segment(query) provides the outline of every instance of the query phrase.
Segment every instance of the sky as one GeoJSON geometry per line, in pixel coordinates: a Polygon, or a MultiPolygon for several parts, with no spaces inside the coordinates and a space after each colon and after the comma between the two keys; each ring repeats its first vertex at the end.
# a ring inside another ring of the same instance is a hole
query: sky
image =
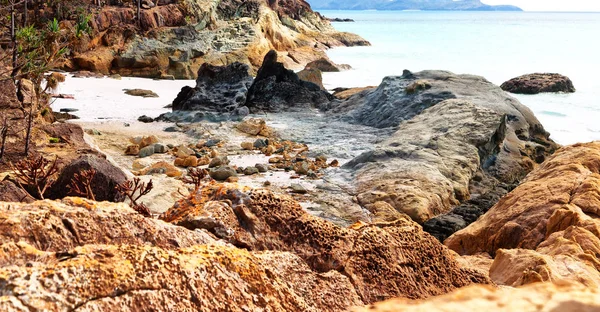
{"type": "Polygon", "coordinates": [[[527,11],[591,11],[600,12],[600,0],[482,0],[482,2],[490,5],[505,4],[515,5],[527,11]]]}

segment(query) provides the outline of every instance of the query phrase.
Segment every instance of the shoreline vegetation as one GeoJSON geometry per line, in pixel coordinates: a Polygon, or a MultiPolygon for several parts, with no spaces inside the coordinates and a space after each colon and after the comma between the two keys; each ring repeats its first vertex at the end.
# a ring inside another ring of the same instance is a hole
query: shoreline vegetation
{"type": "MultiPolygon", "coordinates": [[[[592,142],[562,147],[555,143],[531,110],[483,77],[440,70],[408,71],[384,78],[378,86],[338,89],[333,94],[323,88],[322,73],[348,70],[351,65],[333,63],[323,51],[338,46],[369,45],[365,39],[336,30],[304,1],[207,1],[201,0],[92,3],[50,2],[1,2],[11,17],[2,20],[0,101],[0,311],[46,310],[169,311],[350,311],[443,310],[539,311],[597,308],[600,297],[600,227],[598,215],[600,192],[600,143],[592,142]],[[128,76],[161,79],[195,79],[195,85],[184,86],[176,96],[164,98],[161,90],[149,90],[142,84],[113,95],[131,103],[167,103],[169,112],[154,117],[144,108],[119,107],[101,97],[103,82],[116,81],[128,76]],[[80,94],[91,94],[85,100],[112,110],[134,109],[139,119],[77,121],[80,94]],[[76,82],[84,92],[60,95],[60,85],[76,82]],[[53,97],[73,106],[52,112],[53,97]],[[47,72],[52,69],[69,69],[71,73],[47,72]]],[[[566,76],[542,73],[520,76],[502,85],[509,92],[576,92],[572,82],[566,76]]]]}

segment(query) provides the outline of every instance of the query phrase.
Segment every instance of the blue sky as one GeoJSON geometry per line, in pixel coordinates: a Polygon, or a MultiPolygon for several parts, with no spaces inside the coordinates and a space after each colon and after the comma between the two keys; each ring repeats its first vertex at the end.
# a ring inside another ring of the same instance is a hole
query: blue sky
{"type": "Polygon", "coordinates": [[[494,5],[497,4],[509,4],[518,6],[527,11],[593,11],[600,12],[600,0],[482,0],[483,3],[494,5]]]}

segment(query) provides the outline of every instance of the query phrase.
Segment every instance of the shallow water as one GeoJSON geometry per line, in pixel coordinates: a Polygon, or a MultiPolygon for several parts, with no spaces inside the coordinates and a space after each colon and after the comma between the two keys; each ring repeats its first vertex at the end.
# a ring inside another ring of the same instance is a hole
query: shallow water
{"type": "Polygon", "coordinates": [[[355,19],[356,23],[333,23],[338,30],[356,33],[373,43],[371,47],[340,48],[329,50],[328,54],[335,62],[350,64],[354,70],[338,73],[324,73],[324,83],[327,88],[378,85],[383,77],[390,75],[401,75],[404,68],[413,71],[429,69],[441,69],[455,72],[480,75],[497,84],[523,74],[535,72],[556,72],[569,76],[574,82],[577,92],[568,94],[514,95],[524,104],[532,109],[556,142],[569,144],[600,139],[600,81],[596,74],[600,67],[600,43],[596,39],[600,33],[600,13],[544,13],[522,12],[410,12],[388,11],[321,11],[325,16],[355,19]]]}

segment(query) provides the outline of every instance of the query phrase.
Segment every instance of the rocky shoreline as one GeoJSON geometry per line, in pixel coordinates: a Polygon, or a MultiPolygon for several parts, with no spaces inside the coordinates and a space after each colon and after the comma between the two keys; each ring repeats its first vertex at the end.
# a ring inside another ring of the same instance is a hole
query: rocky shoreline
{"type": "MultiPolygon", "coordinates": [[[[51,111],[37,107],[31,89],[17,88],[11,80],[0,80],[0,112],[10,115],[14,128],[25,125],[24,102],[36,113],[29,157],[21,155],[21,133],[11,133],[0,166],[0,311],[66,310],[327,311],[465,310],[474,309],[539,311],[598,308],[600,227],[597,223],[600,192],[600,142],[560,147],[530,110],[484,77],[431,70],[386,77],[379,86],[326,92],[315,75],[305,76],[290,69],[288,46],[273,47],[280,22],[304,35],[306,25],[330,27],[302,1],[251,2],[222,1],[207,10],[208,2],[196,1],[145,3],[142,25],[148,31],[182,31],[175,18],[184,6],[200,6],[208,15],[197,21],[212,35],[226,18],[266,26],[260,34],[273,37],[251,59],[228,59],[222,62],[169,67],[162,77],[182,68],[181,77],[198,76],[194,86],[185,86],[172,101],[170,113],[133,120],[57,121],[51,111]],[[276,24],[261,24],[276,15],[276,24]]],[[[113,53],[107,72],[96,67],[88,76],[116,73],[154,77],[157,64],[146,67],[118,59],[113,53]]],[[[134,10],[126,5],[100,9],[96,21],[122,21],[134,10]]],[[[119,95],[133,102],[154,94],[140,85],[119,95]]],[[[306,65],[306,71],[345,69],[324,58],[306,65]]],[[[311,51],[338,35],[326,32],[309,40],[311,51]]],[[[83,84],[96,84],[99,78],[89,78],[83,84]]]]}

